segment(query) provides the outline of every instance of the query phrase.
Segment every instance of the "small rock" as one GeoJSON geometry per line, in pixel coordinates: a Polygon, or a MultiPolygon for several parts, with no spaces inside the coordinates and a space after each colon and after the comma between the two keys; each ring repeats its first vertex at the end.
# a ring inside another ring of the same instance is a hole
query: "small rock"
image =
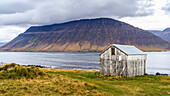
{"type": "Polygon", "coordinates": [[[168,76],[168,74],[162,74],[158,72],[157,71],[156,75],[168,76]]]}

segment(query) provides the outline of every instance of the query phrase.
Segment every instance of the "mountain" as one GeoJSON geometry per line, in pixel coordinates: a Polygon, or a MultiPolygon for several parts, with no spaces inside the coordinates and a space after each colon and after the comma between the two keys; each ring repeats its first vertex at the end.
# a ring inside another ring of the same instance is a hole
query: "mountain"
{"type": "Polygon", "coordinates": [[[146,30],[148,31],[158,36],[159,36],[159,34],[163,31],[157,30],[146,30]]]}
{"type": "Polygon", "coordinates": [[[159,49],[163,50],[169,46],[168,42],[153,34],[147,31],[134,27],[133,26],[123,22],[116,20],[108,18],[98,18],[94,19],[85,19],[72,21],[64,23],[50,25],[40,26],[33,26],[28,29],[23,33],[19,35],[14,39],[13,40],[2,47],[0,47],[4,50],[11,51],[101,51],[109,45],[114,43],[115,44],[125,44],[134,45],[141,49],[146,50],[150,50],[159,49]]]}
{"type": "Polygon", "coordinates": [[[150,30],[148,31],[156,35],[169,42],[170,42],[170,28],[167,28],[162,31],[154,30],[150,30]]]}
{"type": "Polygon", "coordinates": [[[6,44],[5,42],[0,42],[0,47],[6,44]]]}
{"type": "Polygon", "coordinates": [[[167,28],[162,31],[166,32],[170,32],[170,28],[167,28]]]}

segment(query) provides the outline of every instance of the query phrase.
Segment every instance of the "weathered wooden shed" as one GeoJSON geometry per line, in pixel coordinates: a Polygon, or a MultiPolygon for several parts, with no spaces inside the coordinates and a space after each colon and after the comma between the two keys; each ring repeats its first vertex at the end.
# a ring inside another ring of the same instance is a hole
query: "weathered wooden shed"
{"type": "Polygon", "coordinates": [[[119,76],[132,77],[137,76],[144,75],[144,74],[146,70],[146,59],[147,55],[143,52],[134,46],[127,45],[123,45],[113,44],[112,45],[105,49],[100,55],[100,74],[103,75],[119,76]]]}

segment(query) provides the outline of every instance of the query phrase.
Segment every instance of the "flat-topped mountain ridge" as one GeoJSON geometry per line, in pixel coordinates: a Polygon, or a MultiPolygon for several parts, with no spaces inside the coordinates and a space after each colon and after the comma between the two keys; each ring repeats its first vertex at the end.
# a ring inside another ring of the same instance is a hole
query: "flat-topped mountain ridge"
{"type": "Polygon", "coordinates": [[[10,42],[3,46],[2,48],[3,50],[14,51],[101,51],[109,45],[112,44],[123,44],[134,45],[141,49],[145,50],[152,49],[164,49],[168,48],[169,44],[168,42],[153,34],[147,31],[134,27],[133,26],[123,22],[116,20],[108,18],[99,18],[95,19],[85,19],[72,21],[64,23],[56,24],[41,26],[33,26],[28,29],[23,33],[19,35],[10,42]]]}

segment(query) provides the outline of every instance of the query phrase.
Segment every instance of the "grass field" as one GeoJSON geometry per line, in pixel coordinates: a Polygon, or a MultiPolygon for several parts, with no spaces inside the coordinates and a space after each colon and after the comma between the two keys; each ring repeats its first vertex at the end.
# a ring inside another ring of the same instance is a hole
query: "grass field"
{"type": "Polygon", "coordinates": [[[98,71],[73,70],[59,69],[42,68],[30,67],[25,67],[18,65],[13,64],[12,66],[11,64],[7,66],[0,66],[0,95],[13,95],[17,96],[30,95],[30,96],[35,95],[47,96],[52,95],[56,96],[67,95],[81,96],[84,95],[91,95],[112,96],[162,96],[166,96],[170,95],[170,77],[168,76],[161,76],[147,75],[143,76],[126,78],[124,77],[118,77],[100,76],[98,71]]]}

